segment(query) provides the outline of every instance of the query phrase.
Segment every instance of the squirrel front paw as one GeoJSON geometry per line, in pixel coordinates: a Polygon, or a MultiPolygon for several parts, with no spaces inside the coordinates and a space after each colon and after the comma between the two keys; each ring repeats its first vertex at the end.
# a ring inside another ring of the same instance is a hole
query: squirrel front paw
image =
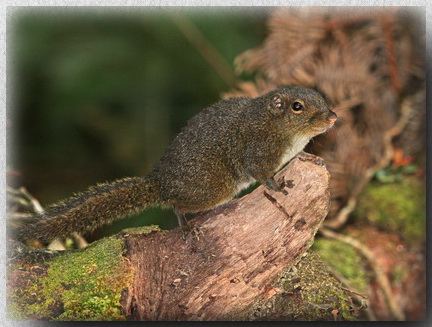
{"type": "Polygon", "coordinates": [[[306,161],[310,161],[316,164],[321,166],[326,167],[326,165],[323,159],[322,158],[312,154],[308,153],[304,151],[300,151],[296,156],[299,160],[306,161]]]}
{"type": "Polygon", "coordinates": [[[288,195],[288,192],[283,188],[285,184],[281,185],[278,184],[274,179],[275,178],[270,178],[266,180],[265,185],[268,189],[279,192],[283,193],[284,195],[288,195]]]}

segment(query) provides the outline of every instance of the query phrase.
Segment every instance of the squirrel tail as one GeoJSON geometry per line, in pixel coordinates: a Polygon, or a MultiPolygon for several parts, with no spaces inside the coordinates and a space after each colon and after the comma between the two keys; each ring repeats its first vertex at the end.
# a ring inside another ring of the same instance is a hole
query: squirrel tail
{"type": "Polygon", "coordinates": [[[114,219],[120,219],[132,214],[142,211],[148,207],[159,205],[163,205],[161,200],[160,189],[153,178],[146,176],[120,179],[110,183],[104,183],[93,186],[84,192],[76,194],[69,198],[48,207],[45,213],[24,220],[17,232],[18,239],[22,240],[37,239],[43,242],[48,242],[58,237],[64,237],[76,232],[81,233],[90,232],[101,226],[111,223],[114,219]]]}

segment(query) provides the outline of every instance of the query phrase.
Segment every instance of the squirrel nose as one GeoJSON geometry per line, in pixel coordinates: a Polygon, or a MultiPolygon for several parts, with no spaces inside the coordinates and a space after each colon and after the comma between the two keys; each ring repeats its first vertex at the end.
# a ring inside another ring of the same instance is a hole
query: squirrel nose
{"type": "Polygon", "coordinates": [[[337,116],[333,111],[331,115],[328,119],[328,123],[331,124],[335,124],[333,123],[337,120],[337,116]]]}

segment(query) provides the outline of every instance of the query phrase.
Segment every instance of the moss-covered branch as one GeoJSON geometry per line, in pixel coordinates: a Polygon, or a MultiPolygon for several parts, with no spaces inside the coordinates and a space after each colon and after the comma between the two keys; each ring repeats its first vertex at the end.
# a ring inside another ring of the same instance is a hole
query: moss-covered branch
{"type": "Polygon", "coordinates": [[[204,234],[199,238],[188,237],[184,241],[178,229],[168,232],[146,228],[130,231],[95,242],[85,249],[67,252],[54,252],[28,249],[18,242],[10,242],[10,256],[8,282],[9,311],[12,319],[65,320],[267,320],[271,319],[314,320],[350,319],[351,314],[346,295],[338,283],[327,274],[319,259],[313,255],[304,256],[313,242],[314,236],[326,215],[329,207],[328,172],[321,166],[295,159],[276,177],[278,181],[286,180],[287,195],[260,187],[250,194],[198,217],[193,221],[199,224],[204,234]]]}

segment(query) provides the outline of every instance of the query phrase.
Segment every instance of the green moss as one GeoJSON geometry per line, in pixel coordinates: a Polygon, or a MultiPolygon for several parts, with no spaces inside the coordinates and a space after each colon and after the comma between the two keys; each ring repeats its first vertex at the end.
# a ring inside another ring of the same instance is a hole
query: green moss
{"type": "Polygon", "coordinates": [[[152,232],[157,232],[161,231],[160,227],[157,225],[149,225],[147,226],[143,226],[128,228],[122,230],[123,233],[134,234],[148,234],[152,232]]]}
{"type": "Polygon", "coordinates": [[[407,270],[401,265],[396,265],[393,270],[391,274],[391,278],[393,282],[397,283],[401,283],[407,276],[407,270]]]}
{"type": "Polygon", "coordinates": [[[350,306],[348,300],[348,296],[340,287],[340,283],[333,278],[326,270],[325,265],[316,253],[310,251],[293,269],[289,269],[283,272],[273,287],[280,290],[276,295],[265,301],[260,300],[258,304],[254,307],[250,316],[250,320],[290,320],[299,321],[342,320],[353,319],[350,306]]]}
{"type": "Polygon", "coordinates": [[[371,223],[378,227],[390,232],[395,232],[399,234],[409,243],[416,244],[423,242],[425,240],[426,220],[426,209],[425,186],[421,181],[413,177],[409,178],[407,177],[398,183],[394,183],[384,184],[376,182],[370,184],[363,193],[359,200],[355,215],[359,217],[364,217],[371,223]]]}
{"type": "Polygon", "coordinates": [[[122,255],[124,251],[123,240],[114,236],[93,243],[85,249],[66,253],[51,260],[46,276],[39,277],[26,292],[27,298],[15,299],[27,316],[35,319],[54,320],[125,320],[120,310],[120,298],[123,289],[127,288],[132,276],[131,271],[122,255]],[[31,294],[32,300],[28,298],[31,294]]]}
{"type": "Polygon", "coordinates": [[[320,238],[315,240],[314,244],[312,247],[328,265],[347,280],[351,287],[360,292],[366,291],[368,283],[367,277],[363,266],[361,257],[355,249],[350,245],[337,240],[320,238]]]}

